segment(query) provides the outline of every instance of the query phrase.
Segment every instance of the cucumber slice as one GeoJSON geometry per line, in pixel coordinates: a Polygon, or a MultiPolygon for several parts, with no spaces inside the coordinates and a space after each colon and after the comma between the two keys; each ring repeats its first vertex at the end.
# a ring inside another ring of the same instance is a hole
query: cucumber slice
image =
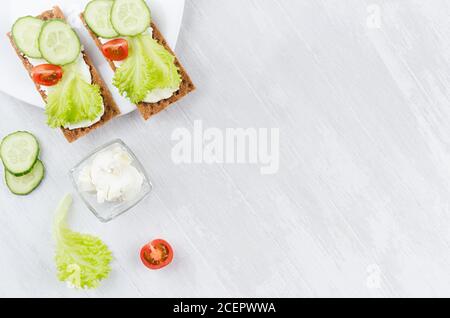
{"type": "Polygon", "coordinates": [[[5,173],[5,181],[8,187],[13,194],[20,195],[27,195],[34,191],[41,183],[43,179],[45,174],[45,170],[44,166],[40,160],[37,160],[36,164],[31,171],[27,174],[19,177],[15,176],[6,170],[5,173]]]}
{"type": "Polygon", "coordinates": [[[77,35],[70,25],[63,21],[58,19],[50,20],[44,23],[39,38],[39,48],[44,59],[45,59],[50,63],[56,65],[66,65],[76,61],[81,52],[81,44],[77,35]]]}
{"type": "Polygon", "coordinates": [[[151,14],[150,10],[147,5],[143,0],[115,0],[112,8],[111,17],[111,22],[114,28],[120,35],[127,36],[134,36],[143,33],[150,26],[151,20],[151,14]]]}
{"type": "Polygon", "coordinates": [[[90,29],[99,37],[108,38],[108,39],[118,37],[119,35],[112,26],[111,21],[111,13],[114,0],[92,0],[87,6],[83,14],[85,20],[90,29]]]}
{"type": "Polygon", "coordinates": [[[11,32],[14,42],[21,52],[28,57],[33,58],[41,58],[42,55],[39,49],[38,40],[44,21],[40,19],[31,16],[27,16],[18,19],[14,24],[11,32]]]}
{"type": "Polygon", "coordinates": [[[4,138],[0,146],[0,156],[5,167],[10,173],[16,176],[22,176],[30,172],[33,168],[38,158],[40,150],[39,144],[36,138],[29,132],[20,131],[9,135],[4,138]]]}

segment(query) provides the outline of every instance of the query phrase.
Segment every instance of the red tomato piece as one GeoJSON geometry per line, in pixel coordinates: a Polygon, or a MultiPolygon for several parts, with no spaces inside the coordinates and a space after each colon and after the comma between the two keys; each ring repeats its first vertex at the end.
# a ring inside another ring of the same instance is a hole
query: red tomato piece
{"type": "Polygon", "coordinates": [[[110,41],[109,41],[102,46],[102,51],[105,57],[113,61],[121,61],[127,58],[129,53],[128,41],[124,39],[115,39],[110,41]]]}
{"type": "Polygon", "coordinates": [[[155,270],[160,269],[168,265],[172,262],[173,258],[173,250],[170,244],[164,240],[158,239],[151,242],[151,243],[147,244],[142,248],[140,253],[140,257],[144,265],[150,269],[155,270]]]}
{"type": "Polygon", "coordinates": [[[56,65],[48,64],[43,64],[37,66],[33,68],[31,72],[34,82],[40,85],[47,86],[53,86],[57,84],[61,79],[63,75],[63,71],[62,67],[56,65]]]}

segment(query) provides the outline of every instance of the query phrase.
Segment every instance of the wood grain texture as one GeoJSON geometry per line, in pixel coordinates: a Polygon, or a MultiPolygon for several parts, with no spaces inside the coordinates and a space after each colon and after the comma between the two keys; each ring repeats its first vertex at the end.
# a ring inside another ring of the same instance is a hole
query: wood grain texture
{"type": "Polygon", "coordinates": [[[450,296],[450,230],[450,41],[450,3],[445,0],[318,0],[189,0],[186,5],[185,17],[176,52],[188,69],[198,90],[147,123],[136,113],[117,119],[73,145],[67,145],[58,132],[47,129],[43,112],[1,94],[0,136],[22,128],[32,131],[41,139],[48,175],[41,188],[29,197],[17,198],[10,195],[4,186],[0,186],[0,296],[106,297],[111,296],[165,297],[174,296],[288,296],[450,296]],[[102,224],[77,200],[69,222],[76,229],[101,236],[113,250],[115,259],[112,277],[97,290],[77,292],[69,289],[55,279],[51,227],[54,208],[64,193],[72,191],[66,172],[92,149],[117,137],[122,138],[142,160],[155,186],[153,195],[131,212],[108,224],[102,224]],[[172,132],[179,127],[192,129],[194,120],[202,120],[205,127],[279,127],[281,134],[281,169],[275,176],[262,176],[255,165],[176,165],[171,162],[172,132]],[[138,252],[142,244],[155,237],[164,237],[173,244],[176,254],[173,266],[162,272],[149,272],[139,263],[138,252]],[[374,4],[380,9],[380,28],[371,27],[366,23],[374,4]],[[379,287],[369,284],[374,266],[380,271],[379,287]]]}

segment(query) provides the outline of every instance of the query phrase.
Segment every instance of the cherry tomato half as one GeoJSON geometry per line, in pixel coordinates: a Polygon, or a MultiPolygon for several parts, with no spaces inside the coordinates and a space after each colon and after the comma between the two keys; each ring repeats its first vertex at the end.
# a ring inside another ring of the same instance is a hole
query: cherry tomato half
{"type": "Polygon", "coordinates": [[[121,61],[127,58],[128,56],[129,51],[128,44],[127,40],[123,39],[116,39],[109,41],[102,46],[102,51],[105,57],[111,60],[116,61],[121,61]]]}
{"type": "Polygon", "coordinates": [[[173,258],[173,250],[169,243],[164,240],[159,239],[151,241],[151,243],[147,244],[142,248],[140,253],[140,257],[144,265],[150,269],[155,270],[160,269],[168,265],[172,262],[173,258]]]}
{"type": "Polygon", "coordinates": [[[63,75],[63,70],[60,66],[49,64],[43,64],[37,66],[33,68],[31,72],[34,82],[40,85],[47,86],[53,86],[57,84],[61,79],[63,75]]]}

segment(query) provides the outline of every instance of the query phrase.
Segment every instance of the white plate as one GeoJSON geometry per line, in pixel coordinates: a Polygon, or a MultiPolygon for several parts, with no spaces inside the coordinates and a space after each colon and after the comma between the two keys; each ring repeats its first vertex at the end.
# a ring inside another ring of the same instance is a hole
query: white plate
{"type": "MultiPolygon", "coordinates": [[[[0,10],[0,59],[2,66],[2,71],[0,77],[0,90],[29,104],[43,108],[46,107],[21,62],[12,48],[6,35],[10,30],[12,25],[17,18],[28,15],[36,15],[57,5],[63,10],[69,23],[76,29],[86,50],[91,57],[110,89],[123,115],[133,111],[137,108],[120,95],[115,87],[111,85],[113,73],[109,65],[105,60],[79,19],[79,15],[90,0],[2,0],[2,10],[0,10]]],[[[182,20],[185,0],[146,0],[152,12],[153,19],[160,29],[171,47],[175,47],[182,20]]]]}

